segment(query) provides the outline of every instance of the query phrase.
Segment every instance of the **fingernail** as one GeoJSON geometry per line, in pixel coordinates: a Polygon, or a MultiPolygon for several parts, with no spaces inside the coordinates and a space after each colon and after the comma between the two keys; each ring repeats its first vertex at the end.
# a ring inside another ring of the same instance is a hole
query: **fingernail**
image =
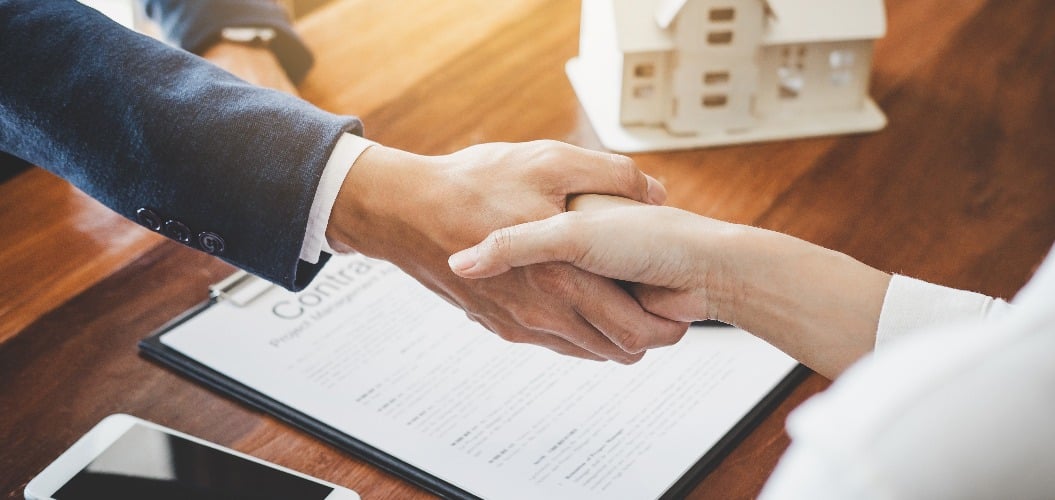
{"type": "Polygon", "coordinates": [[[661,205],[665,203],[667,195],[665,188],[659,181],[649,177],[648,182],[648,194],[650,202],[655,205],[661,205]]]}
{"type": "Polygon", "coordinates": [[[458,252],[450,256],[448,262],[451,269],[455,271],[466,271],[472,268],[476,265],[478,258],[477,248],[473,247],[458,252]]]}

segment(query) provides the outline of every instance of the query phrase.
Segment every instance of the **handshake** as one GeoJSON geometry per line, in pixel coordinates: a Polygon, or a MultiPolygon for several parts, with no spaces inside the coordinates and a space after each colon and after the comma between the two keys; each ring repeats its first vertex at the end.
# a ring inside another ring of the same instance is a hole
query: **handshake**
{"type": "Polygon", "coordinates": [[[336,250],[355,250],[393,263],[506,341],[540,345],[578,358],[635,363],[647,349],[674,344],[685,334],[689,321],[710,316],[707,312],[692,313],[679,307],[681,303],[708,304],[707,297],[694,296],[697,276],[689,275],[690,252],[667,255],[668,247],[649,226],[661,225],[677,238],[678,217],[704,218],[663,206],[667,194],[662,184],[637,169],[629,157],[580,149],[561,142],[544,140],[524,143],[488,143],[443,156],[422,156],[380,146],[367,148],[346,177],[330,217],[326,238],[336,250]]]}
{"type": "Polygon", "coordinates": [[[378,145],[366,149],[343,182],[325,233],[333,248],[389,260],[507,341],[540,345],[565,355],[631,364],[641,359],[647,349],[674,344],[684,335],[691,320],[716,319],[745,329],[832,379],[874,346],[877,323],[890,276],[840,253],[777,232],[715,220],[664,205],[666,190],[658,181],[640,172],[628,157],[582,149],[552,140],[517,144],[482,144],[443,156],[420,156],[378,145]]]}
{"type": "MultiPolygon", "coordinates": [[[[665,206],[666,190],[658,181],[642,173],[628,157],[586,150],[553,140],[518,144],[483,144],[442,156],[422,156],[378,145],[370,146],[358,157],[339,190],[324,231],[327,242],[338,251],[355,251],[392,262],[507,341],[536,344],[573,357],[631,363],[641,360],[645,350],[677,343],[693,320],[715,319],[742,327],[831,379],[874,346],[876,328],[890,276],[842,254],[780,233],[719,221],[665,206]]],[[[251,83],[293,94],[297,91],[269,51],[220,43],[203,55],[210,61],[251,83]]]]}
{"type": "MultiPolygon", "coordinates": [[[[631,363],[641,359],[645,350],[676,343],[686,331],[690,317],[672,313],[668,304],[678,288],[626,285],[625,281],[648,282],[640,273],[645,261],[666,261],[662,242],[628,225],[638,221],[647,228],[657,214],[648,210],[664,203],[667,194],[662,184],[639,171],[628,157],[586,150],[550,140],[521,144],[483,144],[444,156],[421,156],[378,145],[370,146],[355,162],[337,194],[325,233],[329,245],[339,251],[354,251],[391,261],[448,301],[464,310],[467,316],[507,340],[544,346],[560,353],[583,358],[631,363]],[[589,218],[567,211],[577,205],[592,208],[631,202],[642,207],[632,207],[633,221],[615,213],[589,218]],[[635,252],[643,263],[634,267],[627,257],[635,252]],[[583,260],[591,248],[597,265],[583,260]],[[610,195],[609,199],[576,196],[593,194],[610,195]],[[482,245],[449,257],[487,238],[482,245]]],[[[269,52],[220,43],[204,54],[205,58],[252,83],[293,94],[297,93],[269,52]]],[[[685,218],[691,214],[666,208],[660,214],[685,218]]],[[[670,276],[672,286],[689,279],[685,276],[670,276]]],[[[666,262],[656,268],[681,273],[666,262]]]]}

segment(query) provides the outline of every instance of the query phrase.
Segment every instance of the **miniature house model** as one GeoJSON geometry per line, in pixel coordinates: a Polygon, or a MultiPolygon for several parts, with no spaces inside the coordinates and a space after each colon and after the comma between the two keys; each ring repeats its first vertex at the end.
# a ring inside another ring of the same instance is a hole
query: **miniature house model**
{"type": "Polygon", "coordinates": [[[606,148],[627,152],[685,148],[877,130],[885,126],[886,118],[868,95],[874,41],[885,33],[885,13],[882,0],[583,0],[579,57],[568,62],[567,72],[590,120],[606,148]]]}

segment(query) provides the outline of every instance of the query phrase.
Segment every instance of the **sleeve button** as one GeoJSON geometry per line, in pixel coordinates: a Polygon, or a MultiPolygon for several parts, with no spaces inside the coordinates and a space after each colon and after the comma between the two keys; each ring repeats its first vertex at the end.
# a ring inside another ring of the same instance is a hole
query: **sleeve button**
{"type": "Polygon", "coordinates": [[[164,234],[184,244],[189,244],[191,240],[192,234],[189,228],[181,222],[174,220],[169,220],[164,223],[164,234]]]}
{"type": "Polygon", "coordinates": [[[143,207],[145,208],[139,208],[136,212],[138,222],[145,227],[153,231],[160,231],[162,227],[162,220],[153,210],[143,207]]]}
{"type": "Polygon", "coordinates": [[[198,241],[201,249],[210,254],[215,255],[222,255],[225,249],[225,242],[223,238],[217,234],[212,232],[205,231],[198,234],[198,241]]]}

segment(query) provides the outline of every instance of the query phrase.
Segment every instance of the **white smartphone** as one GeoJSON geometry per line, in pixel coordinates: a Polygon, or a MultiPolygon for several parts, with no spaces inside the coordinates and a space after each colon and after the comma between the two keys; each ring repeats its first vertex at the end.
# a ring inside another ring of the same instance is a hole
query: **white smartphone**
{"type": "Polygon", "coordinates": [[[30,500],[135,499],[220,499],[239,498],[268,499],[341,500],[359,500],[359,495],[353,491],[129,415],[117,414],[105,418],[32,480],[25,489],[25,497],[30,500]]]}

